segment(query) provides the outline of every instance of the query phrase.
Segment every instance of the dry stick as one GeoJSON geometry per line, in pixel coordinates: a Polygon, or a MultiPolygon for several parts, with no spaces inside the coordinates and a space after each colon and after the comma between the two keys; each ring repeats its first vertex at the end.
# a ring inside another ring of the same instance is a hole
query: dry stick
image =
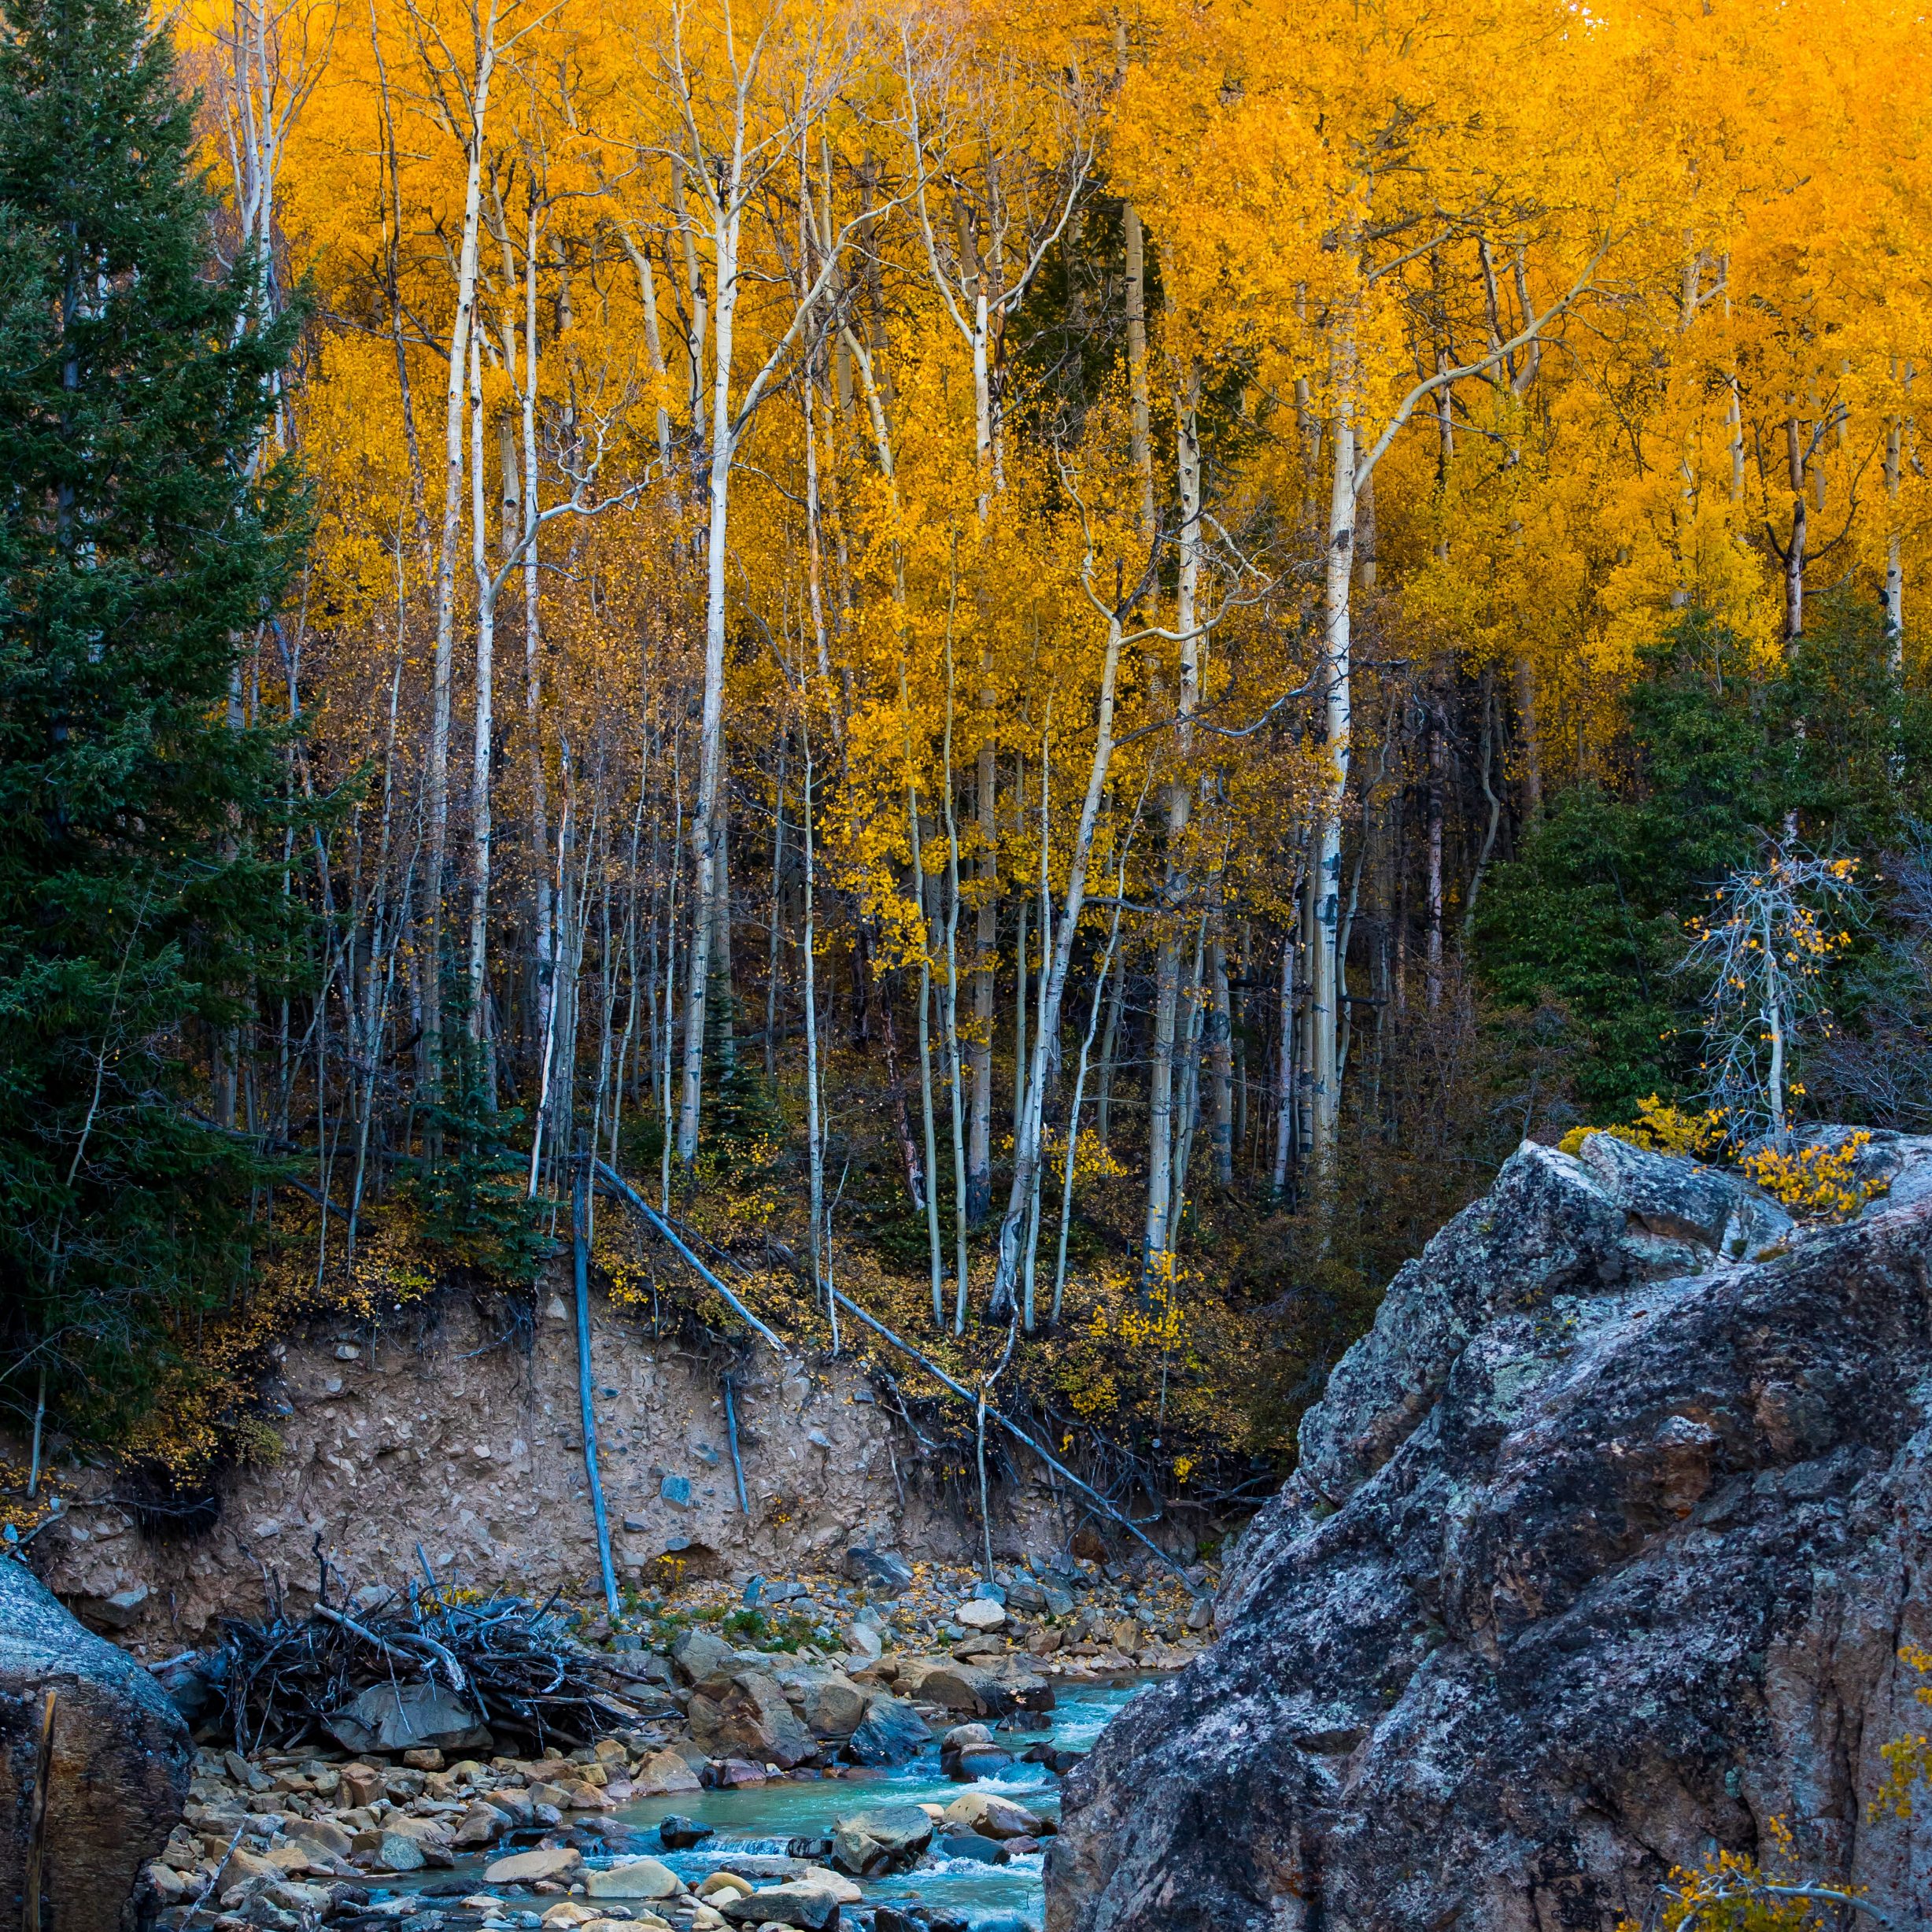
{"type": "Polygon", "coordinates": [[[613,1565],[608,1520],[597,1461],[591,1357],[588,1273],[589,1171],[595,1157],[581,1156],[573,1189],[573,1253],[583,1451],[593,1512],[608,1612],[614,1621],[622,1612],[613,1565]]]}
{"type": "Polygon", "coordinates": [[[192,1923],[195,1914],[201,1909],[224,1871],[227,1864],[248,1827],[248,1820],[236,1827],[228,1846],[215,1864],[209,1878],[188,1908],[186,1923],[192,1923]]]}
{"type": "Polygon", "coordinates": [[[40,1932],[42,1914],[42,1879],[49,1791],[52,1767],[54,1728],[57,1694],[53,1688],[45,1693],[38,1742],[35,1788],[27,1848],[23,1889],[23,1932],[40,1932]]]}
{"type": "Polygon", "coordinates": [[[1899,1923],[1860,1895],[1828,1887],[1780,1886],[1760,1881],[1749,1883],[1738,1890],[1696,1902],[1679,1924],[1679,1932],[1694,1926],[1708,1905],[1729,1904],[1741,1898],[1786,1897],[1838,1904],[1867,1915],[1882,1926],[1891,1928],[1899,1923]]]}
{"type": "MultiPolygon", "coordinates": [[[[320,1602],[314,1607],[313,1614],[345,1630],[395,1661],[413,1668],[419,1660],[408,1656],[364,1625],[320,1602]]],[[[462,1694],[469,1688],[461,1664],[453,1653],[434,1639],[417,1632],[411,1640],[422,1644],[446,1666],[452,1688],[462,1694]]],[[[432,1588],[436,1586],[431,1572],[432,1588]]]]}

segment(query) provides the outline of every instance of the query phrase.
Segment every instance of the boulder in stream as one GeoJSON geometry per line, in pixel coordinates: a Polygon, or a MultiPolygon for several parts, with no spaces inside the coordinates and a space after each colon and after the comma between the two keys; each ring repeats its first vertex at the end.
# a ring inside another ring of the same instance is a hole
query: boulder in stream
{"type": "Polygon", "coordinates": [[[858,1764],[875,1767],[897,1766],[910,1762],[932,1748],[933,1735],[925,1720],[909,1701],[879,1692],[869,1697],[864,1717],[847,1741],[844,1754],[858,1764]]]}
{"type": "Polygon", "coordinates": [[[773,1924],[800,1929],[800,1932],[828,1932],[839,1925],[841,1908],[839,1897],[829,1887],[799,1880],[724,1900],[718,1908],[730,1924],[755,1926],[773,1924]]]}
{"type": "Polygon", "coordinates": [[[915,1864],[933,1841],[935,1828],[932,1817],[918,1804],[898,1804],[874,1807],[839,1818],[836,1823],[831,1862],[838,1869],[859,1878],[904,1868],[915,1864]]]}

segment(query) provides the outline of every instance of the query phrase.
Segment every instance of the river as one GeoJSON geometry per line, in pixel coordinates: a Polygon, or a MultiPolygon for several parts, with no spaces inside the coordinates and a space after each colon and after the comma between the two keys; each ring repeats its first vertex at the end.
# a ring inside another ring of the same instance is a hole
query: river
{"type": "MultiPolygon", "coordinates": [[[[650,1828],[673,1812],[713,1827],[718,1835],[691,1851],[653,1853],[690,1884],[748,1856],[784,1855],[789,1839],[830,1834],[836,1816],[888,1803],[948,1802],[966,1788],[1004,1792],[1038,1813],[1057,1817],[1059,1782],[1040,1765],[1014,1763],[1001,1779],[966,1786],[942,1776],[936,1748],[929,1758],[861,1780],[783,1782],[733,1790],[715,1790],[633,1804],[615,1814],[620,1822],[650,1828]]],[[[1043,1859],[1038,1855],[1017,1858],[1004,1866],[929,1858],[915,1870],[864,1883],[867,1904],[919,1904],[966,1922],[977,1932],[1032,1932],[1043,1923],[1043,1859]]],[[[1066,1748],[1085,1751],[1113,1716],[1151,1679],[1138,1678],[1118,1683],[1061,1685],[1049,1731],[1018,1734],[1022,1746],[1048,1738],[1066,1748]]]]}

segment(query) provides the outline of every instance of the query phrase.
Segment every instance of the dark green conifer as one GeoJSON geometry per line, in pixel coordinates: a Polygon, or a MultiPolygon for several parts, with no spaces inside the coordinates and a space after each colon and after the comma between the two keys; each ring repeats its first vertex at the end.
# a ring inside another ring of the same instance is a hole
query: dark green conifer
{"type": "Polygon", "coordinates": [[[194,161],[191,107],[143,0],[6,0],[0,42],[0,1341],[17,1408],[46,1387],[73,1423],[108,1429],[118,1406],[161,1369],[182,1317],[233,1290],[245,1269],[257,1158],[249,1140],[212,1120],[211,1062],[251,988],[275,983],[290,956],[276,800],[284,766],[276,735],[233,714],[231,682],[273,619],[301,544],[300,497],[286,467],[264,460],[265,431],[294,325],[260,313],[262,276],[252,256],[223,267],[212,249],[214,201],[194,161]]]}

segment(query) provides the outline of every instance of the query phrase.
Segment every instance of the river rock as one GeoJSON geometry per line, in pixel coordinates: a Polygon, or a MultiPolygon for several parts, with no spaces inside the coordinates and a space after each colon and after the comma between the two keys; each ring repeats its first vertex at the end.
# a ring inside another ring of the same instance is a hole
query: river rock
{"type": "Polygon", "coordinates": [[[689,1849],[715,1836],[715,1827],[673,1812],[667,1815],[659,1823],[659,1836],[666,1849],[672,1850],[689,1849]]]}
{"type": "Polygon", "coordinates": [[[786,1672],[780,1680],[787,1696],[816,1738],[839,1742],[850,1738],[866,1713],[866,1694],[843,1673],[830,1670],[815,1669],[786,1672]]]}
{"type": "Polygon", "coordinates": [[[1244,1533],[1225,1576],[1215,1648],[1129,1705],[1065,1782],[1062,1833],[1047,1854],[1049,1932],[1208,1932],[1210,1927],[1348,1926],[1365,1932],[1598,1930],[1646,1918],[1673,1864],[1698,1865],[1712,1846],[1754,1853],[1789,1819],[1800,1868],[1867,1887],[1878,1908],[1910,1918],[1923,1833],[1872,1812],[1886,1740],[1923,1727],[1898,1649],[1932,1639],[1932,1602],[1916,1583],[1932,1563],[1932,1141],[1875,1135],[1860,1168],[1894,1188],[1845,1225],[1800,1229],[1736,1176],[1591,1136],[1576,1158],[1530,1144],[1393,1281],[1369,1335],[1347,1353],[1302,1427],[1297,1472],[1244,1533]]]}
{"type": "Polygon", "coordinates": [[[871,1808],[839,1818],[836,1823],[832,1863],[839,1869],[856,1877],[904,1868],[917,1862],[933,1840],[934,1819],[918,1804],[896,1804],[871,1808]]]}
{"type": "Polygon", "coordinates": [[[1007,1622],[1007,1612],[999,1602],[975,1598],[959,1605],[955,1612],[955,1621],[971,1631],[989,1631],[999,1629],[1007,1622]]]}
{"type": "Polygon", "coordinates": [[[576,1871],[582,1864],[582,1853],[571,1846],[540,1849],[514,1854],[497,1860],[487,1866],[483,1875],[486,1882],[492,1884],[519,1882],[528,1883],[563,1877],[576,1871]]]}
{"type": "Polygon", "coordinates": [[[948,1835],[940,1839],[934,1849],[938,1856],[992,1865],[1005,1865],[1011,1856],[1005,1844],[970,1831],[948,1835]]]}
{"type": "Polygon", "coordinates": [[[680,1678],[688,1684],[696,1685],[719,1674],[728,1674],[734,1664],[736,1655],[733,1647],[711,1630],[695,1628],[682,1631],[671,1646],[668,1654],[680,1678]]]}
{"type": "Polygon", "coordinates": [[[55,1696],[42,1868],[45,1932],[110,1932],[134,1921],[131,1899],[142,1865],[161,1853],[184,1808],[191,1766],[187,1727],[179,1710],[146,1670],[120,1650],[84,1629],[20,1562],[0,1558],[0,1898],[12,1901],[17,1920],[24,1877],[24,1829],[36,1775],[46,1695],[55,1696]]]}
{"type": "Polygon", "coordinates": [[[999,1673],[984,1666],[953,1660],[942,1663],[922,1674],[915,1693],[924,1700],[970,1716],[999,1716],[1014,1707],[999,1673]]]}
{"type": "Polygon", "coordinates": [[[873,1767],[895,1766],[910,1762],[932,1748],[932,1734],[926,1723],[909,1701],[877,1692],[868,1698],[864,1717],[847,1742],[844,1754],[855,1763],[873,1767]]]}
{"type": "Polygon", "coordinates": [[[896,1553],[861,1544],[850,1546],[845,1554],[845,1568],[848,1578],[873,1589],[897,1594],[911,1588],[914,1579],[911,1566],[896,1553]]]}
{"type": "Polygon", "coordinates": [[[989,1839],[1038,1838],[1050,1829],[1043,1819],[1025,1807],[996,1793],[977,1790],[962,1793],[947,1806],[940,1821],[940,1830],[950,1834],[962,1831],[976,1833],[989,1839]]]}
{"type": "Polygon", "coordinates": [[[391,1829],[375,1834],[377,1841],[373,1849],[381,1868],[392,1873],[404,1873],[423,1869],[430,1862],[428,1846],[423,1840],[409,1832],[391,1829]]]}
{"type": "Polygon", "coordinates": [[[677,1875],[659,1860],[648,1856],[630,1860],[604,1869],[586,1871],[583,1881],[586,1893],[592,1899],[630,1900],[652,1900],[676,1897],[685,1889],[677,1875]]]}
{"type": "Polygon", "coordinates": [[[353,1848],[352,1834],[332,1819],[304,1817],[290,1814],[284,1818],[283,1830],[290,1839],[316,1846],[320,1850],[337,1857],[345,1857],[353,1848]]]}
{"type": "Polygon", "coordinates": [[[448,1751],[488,1748],[493,1739],[467,1700],[440,1683],[372,1685],[323,1720],[324,1727],[345,1748],[355,1752],[376,1750],[396,1753],[432,1746],[448,1751]]]}
{"type": "Polygon", "coordinates": [[[652,1753],[645,1759],[631,1779],[633,1798],[643,1798],[694,1792],[702,1788],[702,1782],[687,1760],[675,1750],[664,1749],[652,1753]]]}
{"type": "Polygon", "coordinates": [[[688,1714],[693,1740],[715,1757],[744,1756],[761,1765],[774,1764],[787,1771],[818,1757],[819,1743],[792,1709],[777,1679],[761,1672],[740,1671],[722,1684],[709,1678],[705,1690],[693,1692],[688,1714]]]}
{"type": "Polygon", "coordinates": [[[846,1635],[849,1660],[855,1668],[866,1667],[877,1663],[884,1653],[884,1641],[879,1631],[871,1624],[863,1621],[855,1621],[848,1627],[846,1635]]]}
{"type": "Polygon", "coordinates": [[[793,1882],[724,1900],[718,1907],[728,1923],[746,1926],[777,1925],[801,1929],[801,1932],[826,1932],[840,1924],[840,1902],[828,1887],[803,1882],[793,1882]]]}
{"type": "Polygon", "coordinates": [[[846,1876],[822,1866],[809,1864],[797,1875],[797,1882],[816,1886],[829,1891],[842,1906],[860,1904],[863,1898],[863,1889],[846,1876]]]}

